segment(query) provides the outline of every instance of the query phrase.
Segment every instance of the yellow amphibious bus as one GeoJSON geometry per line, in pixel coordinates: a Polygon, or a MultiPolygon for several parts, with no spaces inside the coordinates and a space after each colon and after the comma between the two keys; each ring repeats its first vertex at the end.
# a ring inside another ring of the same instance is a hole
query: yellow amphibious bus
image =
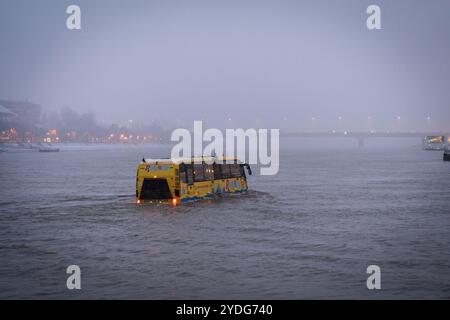
{"type": "Polygon", "coordinates": [[[249,165],[241,162],[235,158],[230,158],[200,157],[198,158],[160,159],[145,159],[138,165],[136,183],[136,196],[138,204],[143,200],[158,200],[169,201],[175,204],[189,202],[204,199],[212,199],[224,193],[239,193],[248,190],[247,180],[244,168],[246,168],[249,175],[251,175],[251,170],[249,165]]]}

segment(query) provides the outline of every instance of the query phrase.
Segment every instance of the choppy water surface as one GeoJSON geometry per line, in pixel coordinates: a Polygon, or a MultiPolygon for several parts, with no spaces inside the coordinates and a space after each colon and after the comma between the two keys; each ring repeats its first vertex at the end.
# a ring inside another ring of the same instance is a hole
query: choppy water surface
{"type": "Polygon", "coordinates": [[[175,207],[164,205],[136,205],[134,199],[136,166],[142,156],[163,157],[169,155],[169,147],[63,147],[60,153],[6,152],[0,154],[0,298],[235,298],[450,298],[450,163],[443,162],[441,152],[426,152],[414,147],[392,148],[301,148],[293,141],[282,147],[280,173],[272,177],[259,176],[257,169],[249,181],[251,190],[245,195],[175,207]],[[382,290],[375,292],[366,289],[366,267],[371,264],[380,265],[382,272],[382,290]],[[82,290],[66,290],[66,266],[78,264],[82,271],[82,290]]]}

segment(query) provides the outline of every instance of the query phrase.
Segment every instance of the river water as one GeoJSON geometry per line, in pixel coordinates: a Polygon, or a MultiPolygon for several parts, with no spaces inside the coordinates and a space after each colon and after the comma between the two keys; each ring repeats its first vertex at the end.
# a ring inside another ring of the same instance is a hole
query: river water
{"type": "Polygon", "coordinates": [[[282,140],[279,175],[261,177],[257,168],[249,179],[250,189],[247,194],[174,207],[168,205],[136,204],[134,199],[136,166],[142,157],[166,157],[171,153],[168,146],[113,147],[109,146],[62,146],[59,154],[9,150],[0,154],[0,298],[75,299],[81,298],[204,299],[235,299],[394,298],[450,298],[450,163],[442,161],[442,152],[424,152],[412,141],[402,141],[388,147],[382,140],[359,150],[354,142],[306,142],[301,139],[282,140]],[[81,290],[68,290],[66,268],[74,264],[81,267],[81,290]],[[374,264],[381,268],[381,290],[368,290],[366,268],[374,264]]]}

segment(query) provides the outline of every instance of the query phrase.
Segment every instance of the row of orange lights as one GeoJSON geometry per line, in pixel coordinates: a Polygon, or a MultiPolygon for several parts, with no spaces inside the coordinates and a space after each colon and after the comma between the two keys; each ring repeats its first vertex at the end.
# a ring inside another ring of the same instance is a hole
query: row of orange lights
{"type": "MultiPolygon", "coordinates": [[[[172,203],[175,207],[177,204],[177,199],[175,198],[172,199],[172,203]]],[[[137,199],[136,202],[137,204],[141,204],[141,200],[139,199],[137,199]]],[[[162,201],[160,201],[158,202],[162,203],[162,201]]]]}

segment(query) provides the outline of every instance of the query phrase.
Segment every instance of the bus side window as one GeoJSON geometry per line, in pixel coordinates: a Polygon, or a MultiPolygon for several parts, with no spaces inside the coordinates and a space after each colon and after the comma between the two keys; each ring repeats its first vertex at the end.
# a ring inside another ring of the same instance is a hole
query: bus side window
{"type": "Polygon", "coordinates": [[[182,183],[187,183],[186,176],[186,169],[187,169],[185,164],[183,163],[182,162],[179,166],[179,181],[182,183]]]}
{"type": "Polygon", "coordinates": [[[204,164],[204,175],[205,181],[208,181],[212,179],[213,175],[213,167],[212,165],[204,164]]]}
{"type": "Polygon", "coordinates": [[[181,171],[179,176],[180,182],[185,183],[187,183],[186,178],[186,173],[184,170],[182,173],[181,171]]]}
{"type": "Polygon", "coordinates": [[[231,177],[233,177],[237,178],[241,176],[240,169],[240,165],[238,164],[232,164],[231,163],[230,168],[231,177]]]}
{"type": "Polygon", "coordinates": [[[222,179],[222,166],[223,165],[214,163],[213,167],[214,173],[214,178],[215,180],[219,180],[222,179]]]}
{"type": "Polygon", "coordinates": [[[195,164],[193,165],[194,169],[194,181],[197,182],[204,181],[205,179],[204,173],[204,169],[203,164],[195,164]]]}
{"type": "Polygon", "coordinates": [[[228,164],[222,164],[222,178],[225,179],[230,178],[231,176],[230,169],[230,165],[228,164]]]}
{"type": "Polygon", "coordinates": [[[188,185],[192,185],[194,180],[193,179],[193,168],[191,164],[187,164],[189,165],[186,165],[186,181],[188,185]]]}
{"type": "Polygon", "coordinates": [[[240,176],[246,178],[245,172],[244,165],[239,165],[240,167],[240,176]]]}

